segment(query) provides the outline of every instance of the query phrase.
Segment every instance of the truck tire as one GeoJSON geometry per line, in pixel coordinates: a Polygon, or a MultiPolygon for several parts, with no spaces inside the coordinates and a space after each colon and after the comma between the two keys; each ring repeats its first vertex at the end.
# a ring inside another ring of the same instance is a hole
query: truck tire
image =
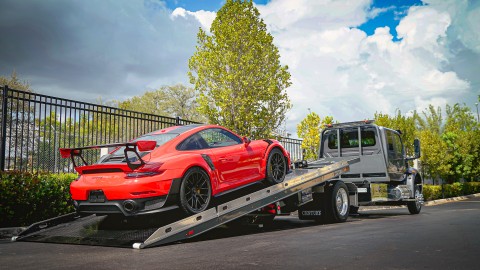
{"type": "Polygon", "coordinates": [[[411,214],[419,214],[421,210],[422,206],[421,197],[422,195],[419,188],[418,189],[418,185],[415,185],[414,190],[415,197],[415,201],[411,201],[407,202],[407,206],[410,213],[411,214]]]}
{"type": "Polygon", "coordinates": [[[348,219],[350,207],[349,194],[347,186],[341,181],[337,181],[335,184],[328,189],[325,198],[325,217],[327,222],[337,223],[344,222],[348,219]]]}

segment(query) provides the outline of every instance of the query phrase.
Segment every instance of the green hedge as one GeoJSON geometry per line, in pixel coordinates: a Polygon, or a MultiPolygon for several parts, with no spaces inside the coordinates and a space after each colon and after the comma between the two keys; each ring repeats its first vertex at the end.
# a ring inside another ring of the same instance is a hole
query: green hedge
{"type": "Polygon", "coordinates": [[[6,227],[25,226],[33,223],[39,221],[54,217],[74,211],[73,205],[69,191],[69,186],[72,181],[77,178],[77,174],[70,173],[66,174],[54,174],[38,173],[34,174],[14,171],[15,172],[0,172],[0,227],[6,227]]]}
{"type": "MultiPolygon", "coordinates": [[[[465,183],[459,183],[447,184],[443,185],[445,198],[449,198],[459,196],[467,195],[471,194],[480,193],[480,182],[467,182],[465,183]]],[[[423,185],[423,193],[425,200],[434,200],[443,198],[442,193],[442,185],[423,185]]]]}

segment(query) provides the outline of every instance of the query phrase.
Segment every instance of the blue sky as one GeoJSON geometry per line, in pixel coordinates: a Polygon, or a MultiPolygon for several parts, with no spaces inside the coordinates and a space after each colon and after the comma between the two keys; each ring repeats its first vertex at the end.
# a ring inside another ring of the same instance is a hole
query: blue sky
{"type": "MultiPolygon", "coordinates": [[[[377,9],[382,11],[378,15],[357,27],[368,34],[369,36],[373,34],[376,28],[388,26],[393,37],[393,41],[398,41],[396,29],[401,19],[406,16],[408,9],[412,6],[419,6],[424,4],[421,0],[374,0],[368,10],[372,11],[377,9]]],[[[172,10],[180,7],[193,12],[201,10],[210,11],[217,11],[225,2],[225,0],[166,0],[166,7],[172,10]]],[[[257,0],[253,2],[259,5],[264,5],[270,2],[270,0],[257,0]]]]}
{"type": "Polygon", "coordinates": [[[379,14],[358,27],[360,29],[367,33],[367,35],[372,35],[376,28],[388,26],[390,28],[390,32],[394,38],[394,40],[398,40],[397,37],[397,33],[395,28],[397,27],[401,19],[406,16],[408,9],[412,6],[418,6],[423,5],[422,1],[418,0],[374,0],[370,8],[372,10],[376,8],[379,9],[385,9],[385,11],[379,14]]]}
{"type": "MultiPolygon", "coordinates": [[[[165,0],[166,4],[168,8],[173,10],[178,7],[180,7],[193,12],[201,10],[210,11],[216,11],[226,2],[223,0],[165,0]]],[[[269,0],[255,0],[254,3],[263,5],[271,1],[269,0]]]]}

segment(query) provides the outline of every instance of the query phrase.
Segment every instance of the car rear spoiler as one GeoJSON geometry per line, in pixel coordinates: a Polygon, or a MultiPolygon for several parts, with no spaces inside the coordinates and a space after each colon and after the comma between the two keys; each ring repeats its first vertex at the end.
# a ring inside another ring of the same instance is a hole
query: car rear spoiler
{"type": "Polygon", "coordinates": [[[131,142],[123,143],[114,143],[110,144],[98,145],[87,146],[75,148],[60,148],[59,150],[62,158],[71,158],[73,164],[76,170],[77,166],[78,167],[75,161],[75,157],[79,157],[85,166],[89,165],[85,160],[82,155],[83,150],[94,149],[106,148],[113,147],[125,147],[124,152],[125,158],[128,166],[132,171],[144,165],[145,163],[142,159],[138,152],[142,152],[149,151],[153,150],[156,146],[156,141],[150,140],[144,140],[142,141],[131,142]],[[139,162],[133,162],[129,160],[128,156],[128,152],[134,153],[138,158],[139,162]]]}

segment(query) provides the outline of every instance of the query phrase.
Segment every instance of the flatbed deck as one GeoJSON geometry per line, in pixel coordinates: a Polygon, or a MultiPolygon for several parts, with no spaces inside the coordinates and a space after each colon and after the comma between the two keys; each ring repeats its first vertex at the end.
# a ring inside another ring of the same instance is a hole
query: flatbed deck
{"type": "Polygon", "coordinates": [[[178,209],[167,212],[130,218],[126,218],[122,216],[100,216],[92,215],[80,217],[73,213],[68,215],[33,224],[13,240],[22,241],[93,245],[141,248],[166,244],[191,238],[233,220],[312,187],[323,183],[349,170],[349,165],[358,161],[358,159],[350,159],[328,164],[322,168],[310,169],[297,169],[287,175],[285,181],[279,184],[261,189],[241,197],[212,207],[201,213],[185,218],[178,209]]]}

